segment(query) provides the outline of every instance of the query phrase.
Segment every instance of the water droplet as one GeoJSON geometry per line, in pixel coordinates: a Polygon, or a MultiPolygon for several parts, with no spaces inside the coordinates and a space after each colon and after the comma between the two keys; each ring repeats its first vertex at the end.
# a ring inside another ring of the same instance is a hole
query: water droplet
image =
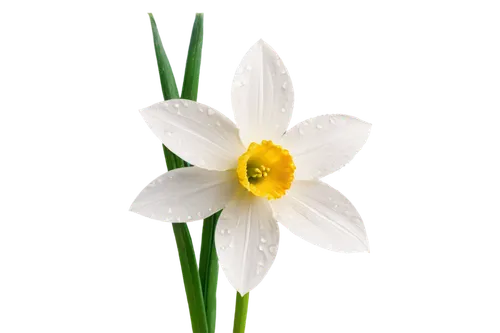
{"type": "Polygon", "coordinates": [[[263,237],[261,237],[260,240],[262,243],[266,243],[268,241],[263,237]]]}
{"type": "Polygon", "coordinates": [[[335,124],[336,122],[335,118],[334,117],[330,117],[329,120],[329,121],[331,124],[335,124]]]}
{"type": "Polygon", "coordinates": [[[169,136],[172,136],[173,133],[171,132],[167,132],[165,133],[169,136]]]}
{"type": "Polygon", "coordinates": [[[188,214],[187,219],[191,219],[192,217],[193,216],[189,215],[188,214]]]}
{"type": "Polygon", "coordinates": [[[169,206],[168,211],[168,213],[172,213],[172,210],[169,206]]]}
{"type": "Polygon", "coordinates": [[[281,110],[282,113],[285,113],[286,111],[285,107],[284,109],[283,107],[281,110]]]}
{"type": "Polygon", "coordinates": [[[244,82],[240,81],[235,81],[234,84],[236,87],[243,87],[245,85],[244,82]]]}
{"type": "Polygon", "coordinates": [[[223,251],[226,249],[226,246],[223,246],[223,245],[218,248],[223,251]]]}
{"type": "Polygon", "coordinates": [[[177,104],[174,104],[175,109],[176,108],[179,108],[179,104],[175,103],[177,104]]]}
{"type": "Polygon", "coordinates": [[[282,89],[286,90],[287,88],[287,82],[285,81],[282,86],[282,89]]]}
{"type": "Polygon", "coordinates": [[[215,113],[215,111],[213,109],[209,108],[207,112],[209,116],[216,114],[215,113]]]}
{"type": "Polygon", "coordinates": [[[203,108],[199,107],[198,109],[201,113],[205,113],[204,112],[203,108]]]}
{"type": "Polygon", "coordinates": [[[304,134],[304,130],[302,128],[298,128],[300,129],[298,130],[300,135],[303,135],[304,134]]]}
{"type": "Polygon", "coordinates": [[[217,126],[221,126],[221,125],[220,121],[217,121],[216,124],[217,126]]]}
{"type": "Polygon", "coordinates": [[[274,255],[277,253],[277,246],[273,245],[272,245],[270,246],[269,247],[269,252],[274,255]]]}
{"type": "Polygon", "coordinates": [[[225,229],[220,229],[219,231],[221,235],[224,235],[225,233],[225,229]]]}
{"type": "Polygon", "coordinates": [[[321,129],[324,127],[322,125],[318,124],[316,126],[317,129],[321,129]]]}
{"type": "Polygon", "coordinates": [[[209,208],[208,211],[211,212],[212,212],[212,208],[209,208]]]}
{"type": "Polygon", "coordinates": [[[252,70],[252,67],[249,65],[248,65],[244,68],[248,71],[252,70]]]}
{"type": "Polygon", "coordinates": [[[200,217],[202,216],[201,212],[197,212],[197,216],[200,217]]]}
{"type": "Polygon", "coordinates": [[[261,245],[258,246],[259,251],[264,251],[264,247],[261,245]]]}
{"type": "Polygon", "coordinates": [[[182,101],[182,103],[184,107],[188,107],[188,105],[189,105],[187,101],[182,101]]]}

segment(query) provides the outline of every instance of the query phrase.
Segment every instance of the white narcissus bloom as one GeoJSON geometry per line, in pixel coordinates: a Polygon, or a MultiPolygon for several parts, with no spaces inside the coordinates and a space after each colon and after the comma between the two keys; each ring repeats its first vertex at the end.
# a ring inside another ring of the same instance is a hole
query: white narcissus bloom
{"type": "Polygon", "coordinates": [[[194,166],[167,172],[150,183],[138,196],[131,206],[132,211],[153,219],[170,222],[188,222],[205,218],[224,208],[217,226],[215,242],[220,263],[230,283],[243,295],[259,284],[271,266],[277,253],[279,238],[278,221],[301,238],[326,249],[345,252],[360,252],[368,250],[368,242],[363,222],[353,205],[340,193],[318,179],[339,169],[351,160],[367,140],[371,125],[358,119],[344,115],[322,115],[307,120],[286,131],[291,117],[294,97],[291,79],[281,60],[272,48],[261,40],[254,45],[244,57],[235,75],[232,91],[232,104],[237,126],[221,113],[205,105],[187,100],[171,100],[158,103],[140,111],[151,129],[170,150],[194,166]]]}

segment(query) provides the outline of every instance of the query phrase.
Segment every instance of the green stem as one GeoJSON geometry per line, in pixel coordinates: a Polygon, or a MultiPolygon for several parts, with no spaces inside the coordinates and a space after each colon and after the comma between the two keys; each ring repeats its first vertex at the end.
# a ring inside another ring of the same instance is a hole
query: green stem
{"type": "Polygon", "coordinates": [[[233,333],[244,333],[245,331],[246,322],[248,307],[249,293],[247,293],[243,296],[241,296],[238,291],[236,294],[236,300],[235,315],[234,320],[233,333]]]}
{"type": "Polygon", "coordinates": [[[199,272],[201,284],[205,305],[207,317],[207,322],[210,333],[215,333],[216,313],[216,295],[218,275],[219,268],[217,255],[214,242],[216,225],[221,212],[220,211],[204,220],[199,265],[199,272]]]}

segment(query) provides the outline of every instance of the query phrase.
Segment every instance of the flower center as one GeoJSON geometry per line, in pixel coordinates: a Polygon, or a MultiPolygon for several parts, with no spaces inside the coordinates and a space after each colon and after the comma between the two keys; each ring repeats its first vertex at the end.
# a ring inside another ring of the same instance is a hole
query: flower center
{"type": "Polygon", "coordinates": [[[259,144],[254,142],[250,144],[246,152],[239,157],[237,169],[238,177],[240,184],[256,196],[267,197],[268,200],[281,198],[290,187],[294,177],[295,166],[292,157],[287,150],[275,144],[271,141],[263,141],[259,144]]]}

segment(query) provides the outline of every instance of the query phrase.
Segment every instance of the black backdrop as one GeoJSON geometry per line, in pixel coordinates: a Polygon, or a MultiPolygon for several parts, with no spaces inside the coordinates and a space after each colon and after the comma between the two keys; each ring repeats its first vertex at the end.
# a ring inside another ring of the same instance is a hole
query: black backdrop
{"type": "MultiPolygon", "coordinates": [[[[285,3],[263,9],[250,5],[239,10],[233,6],[213,6],[203,3],[188,3],[183,7],[176,3],[171,7],[161,7],[161,23],[169,24],[169,46],[182,50],[185,46],[183,26],[184,16],[191,15],[193,6],[206,6],[209,10],[209,61],[208,94],[217,96],[217,104],[223,101],[223,72],[231,72],[231,56],[239,54],[239,48],[247,47],[248,39],[255,39],[255,31],[273,31],[273,39],[281,39],[281,47],[289,48],[289,62],[297,64],[296,85],[305,88],[305,112],[318,112],[320,104],[346,103],[348,112],[369,112],[369,118],[377,121],[377,132],[383,133],[379,120],[385,112],[385,105],[391,103],[390,94],[384,90],[384,68],[379,60],[392,56],[384,53],[383,23],[359,21],[351,15],[345,14],[335,8],[311,8],[306,5],[294,6],[285,3]]],[[[258,298],[257,313],[257,327],[250,332],[331,332],[346,324],[358,329],[371,329],[374,324],[372,314],[381,307],[379,297],[389,285],[400,277],[388,275],[384,258],[389,254],[386,247],[390,230],[387,201],[390,197],[387,183],[392,173],[379,147],[385,143],[380,138],[375,145],[370,145],[368,161],[361,161],[361,168],[353,170],[353,177],[337,177],[337,183],[345,183],[345,191],[353,192],[353,199],[361,201],[361,206],[369,208],[370,223],[377,223],[377,256],[349,258],[341,257],[312,257],[310,249],[296,249],[292,240],[289,245],[289,256],[281,258],[281,272],[273,275],[273,287],[265,290],[265,296],[258,298]]],[[[175,296],[176,270],[175,258],[167,255],[167,233],[159,233],[159,225],[136,225],[134,217],[117,217],[113,226],[113,238],[110,242],[110,254],[105,258],[107,271],[114,277],[105,288],[111,299],[110,308],[120,313],[126,327],[143,331],[183,332],[184,313],[182,297],[175,296]]],[[[123,200],[151,173],[151,169],[160,167],[159,145],[152,145],[150,137],[145,137],[142,129],[136,129],[134,109],[136,104],[142,104],[144,95],[158,95],[151,88],[151,49],[144,47],[143,34],[144,8],[122,9],[114,24],[115,30],[113,40],[120,40],[121,57],[109,56],[109,76],[103,75],[103,80],[109,80],[112,97],[121,97],[115,106],[116,122],[113,128],[117,170],[115,177],[121,180],[115,185],[116,196],[109,199],[118,207],[119,200],[123,200]]],[[[225,292],[226,320],[230,315],[230,292],[225,292]]]]}

